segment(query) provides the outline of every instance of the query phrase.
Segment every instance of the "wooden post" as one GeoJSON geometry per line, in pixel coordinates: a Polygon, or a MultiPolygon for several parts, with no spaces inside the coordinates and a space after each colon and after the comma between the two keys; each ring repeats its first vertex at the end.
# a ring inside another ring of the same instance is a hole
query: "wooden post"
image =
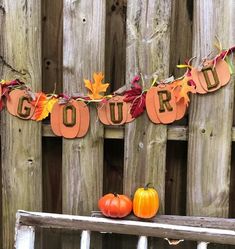
{"type": "MultiPolygon", "coordinates": [[[[64,64],[64,91],[69,94],[80,92],[86,94],[88,89],[85,89],[83,79],[92,79],[94,72],[104,71],[104,61],[105,29],[105,0],[100,0],[96,1],[90,0],[73,1],[64,0],[64,64]]],[[[90,215],[92,210],[97,210],[98,199],[102,196],[103,174],[103,127],[97,119],[96,109],[90,104],[90,127],[88,133],[83,139],[63,140],[63,163],[62,184],[63,188],[62,192],[63,213],[86,215],[90,215]]],[[[65,249],[77,248],[77,242],[65,242],[65,249]]],[[[95,248],[98,248],[98,243],[95,248]]]]}
{"type": "Polygon", "coordinates": [[[18,228],[17,226],[16,234],[15,249],[34,249],[35,234],[35,230],[34,227],[28,226],[19,226],[18,228]]]}
{"type": "MultiPolygon", "coordinates": [[[[12,249],[14,241],[15,214],[18,208],[32,210],[41,210],[42,204],[42,197],[41,154],[41,126],[40,122],[20,120],[19,118],[11,116],[9,113],[5,112],[2,116],[1,130],[2,162],[2,177],[3,231],[3,249],[12,249]]],[[[3,54],[1,54],[1,59],[4,66],[2,78],[6,79],[19,79],[31,87],[32,91],[39,91],[41,87],[41,2],[36,0],[21,1],[9,0],[3,0],[2,3],[4,7],[4,29],[3,54]]]]}
{"type": "MultiPolygon", "coordinates": [[[[233,113],[234,83],[233,85],[234,78],[232,77],[230,83],[226,86],[213,93],[206,94],[205,96],[197,95],[193,97],[190,103],[189,139],[188,146],[188,172],[187,215],[194,215],[224,217],[228,217],[229,201],[230,166],[232,121],[233,113]]],[[[224,48],[228,48],[234,44],[235,36],[235,32],[232,24],[235,20],[234,16],[235,6],[234,1],[230,0],[226,1],[200,0],[194,2],[194,23],[193,46],[193,54],[198,58],[197,62],[210,53],[213,48],[216,36],[218,36],[224,48]],[[216,20],[219,15],[220,21],[216,20]]]]}

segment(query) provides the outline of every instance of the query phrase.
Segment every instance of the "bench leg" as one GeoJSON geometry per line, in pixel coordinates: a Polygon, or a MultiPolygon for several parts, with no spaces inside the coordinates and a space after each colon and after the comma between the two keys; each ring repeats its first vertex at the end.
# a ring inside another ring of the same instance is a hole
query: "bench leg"
{"type": "Polygon", "coordinates": [[[207,246],[208,242],[198,242],[197,247],[197,249],[207,249],[207,246]]]}
{"type": "Polygon", "coordinates": [[[35,231],[34,227],[30,226],[20,226],[18,227],[17,227],[16,231],[15,244],[15,248],[18,249],[34,249],[35,235],[35,231]]]}
{"type": "Polygon", "coordinates": [[[90,231],[84,230],[83,229],[81,236],[81,241],[80,248],[83,249],[89,249],[90,247],[90,231]]]}
{"type": "Polygon", "coordinates": [[[137,245],[137,249],[147,249],[148,245],[148,240],[146,236],[139,236],[138,244],[137,245]]]}

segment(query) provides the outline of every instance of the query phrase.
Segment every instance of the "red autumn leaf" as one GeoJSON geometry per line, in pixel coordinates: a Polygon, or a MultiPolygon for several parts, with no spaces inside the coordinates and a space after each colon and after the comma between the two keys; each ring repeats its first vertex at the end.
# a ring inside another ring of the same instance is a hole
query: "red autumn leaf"
{"type": "Polygon", "coordinates": [[[135,76],[131,83],[132,84],[131,89],[124,92],[124,97],[125,95],[124,101],[126,102],[130,102],[132,103],[130,111],[131,116],[134,118],[138,117],[139,116],[144,112],[146,104],[145,101],[146,93],[143,93],[142,87],[137,83],[140,79],[140,77],[139,76],[135,76]]]}
{"type": "Polygon", "coordinates": [[[135,99],[132,103],[131,110],[130,108],[130,113],[133,118],[136,118],[141,115],[144,111],[146,107],[146,93],[144,93],[142,94],[135,98],[135,99]]]}

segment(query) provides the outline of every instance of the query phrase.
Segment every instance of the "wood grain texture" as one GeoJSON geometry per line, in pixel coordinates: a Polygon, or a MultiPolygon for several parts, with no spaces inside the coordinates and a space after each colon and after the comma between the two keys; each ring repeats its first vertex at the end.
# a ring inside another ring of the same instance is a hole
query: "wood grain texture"
{"type": "MultiPolygon", "coordinates": [[[[5,9],[3,5],[3,0],[0,0],[0,36],[0,55],[3,56],[4,54],[4,50],[3,41],[5,22],[5,9]]],[[[2,205],[0,205],[0,241],[0,247],[1,249],[3,245],[2,244],[3,240],[2,237],[3,233],[2,235],[3,228],[2,224],[2,205]]],[[[2,62],[0,59],[0,78],[3,78],[3,69],[4,67],[2,62]]],[[[2,204],[2,186],[0,189],[0,201],[2,204]]],[[[0,177],[2,183],[2,167],[0,167],[0,177]]],[[[0,123],[2,127],[1,120],[1,116],[0,118],[0,123]]]]}
{"type": "MultiPolygon", "coordinates": [[[[12,116],[5,111],[2,117],[1,131],[2,147],[2,180],[3,228],[3,249],[9,249],[13,248],[14,234],[15,214],[18,208],[22,208],[32,210],[41,210],[42,206],[42,187],[41,164],[41,124],[33,121],[24,121],[12,116]]],[[[8,79],[13,79],[17,78],[25,82],[31,87],[33,91],[39,91],[41,87],[41,6],[40,1],[34,0],[22,0],[18,1],[10,0],[4,0],[3,5],[5,9],[4,38],[3,44],[4,48],[4,54],[2,56],[4,63],[4,69],[3,78],[8,79]]]]}
{"type": "Polygon", "coordinates": [[[126,54],[126,12],[127,0],[106,0],[106,30],[105,53],[105,73],[106,81],[111,83],[110,92],[116,90],[125,84],[125,76],[126,54]]]}
{"type": "MultiPolygon", "coordinates": [[[[130,88],[130,83],[134,76],[141,73],[143,80],[139,83],[145,88],[150,87],[154,75],[157,75],[158,80],[165,79],[169,74],[170,37],[170,27],[171,7],[172,1],[165,1],[151,0],[147,1],[139,0],[129,0],[127,6],[127,40],[126,44],[127,48],[126,53],[126,85],[130,88]]],[[[124,164],[124,177],[123,181],[124,189],[124,193],[132,197],[137,187],[143,186],[150,181],[157,190],[160,198],[160,213],[163,213],[165,209],[165,170],[167,131],[167,126],[163,125],[156,125],[149,121],[146,112],[143,115],[131,123],[125,125],[125,141],[124,164]]],[[[149,240],[149,247],[162,248],[163,241],[153,240],[149,240]]],[[[127,247],[134,248],[133,242],[124,245],[127,247]]]]}
{"type": "MultiPolygon", "coordinates": [[[[168,76],[169,68],[170,34],[171,1],[133,1],[129,0],[127,8],[127,55],[126,78],[127,85],[137,73],[142,73],[145,83],[142,82],[143,87],[149,87],[154,74],[158,74],[159,80],[168,76]]],[[[165,178],[165,163],[166,151],[167,127],[163,125],[156,125],[150,122],[146,114],[145,114],[126,126],[125,136],[124,183],[124,192],[132,197],[137,187],[142,186],[150,181],[159,192],[161,201],[160,206],[160,212],[164,212],[165,178]]]]}
{"type": "MultiPolygon", "coordinates": [[[[63,73],[64,91],[69,94],[78,92],[83,93],[88,92],[85,89],[83,79],[92,79],[93,72],[104,71],[104,58],[105,52],[104,48],[105,40],[105,0],[99,0],[97,1],[87,0],[76,1],[64,0],[64,31],[63,46],[64,52],[63,73]]],[[[102,196],[103,176],[103,127],[97,119],[96,109],[90,106],[90,127],[86,136],[83,139],[63,140],[63,153],[62,186],[63,186],[62,199],[63,213],[89,215],[92,209],[97,209],[98,199],[102,196]]],[[[74,242],[65,241],[64,248],[69,249],[77,247],[76,238],[74,242]]],[[[100,247],[97,243],[96,248],[100,247]]]]}
{"type": "MultiPolygon", "coordinates": [[[[188,172],[187,215],[195,215],[228,217],[229,199],[230,166],[231,146],[231,138],[234,90],[233,76],[230,83],[226,86],[213,93],[202,96],[197,95],[192,98],[190,109],[189,134],[188,157],[188,172]]],[[[200,0],[194,2],[194,24],[193,47],[193,54],[197,55],[197,59],[200,60],[212,50],[216,35],[219,36],[224,48],[232,46],[234,42],[235,34],[232,24],[234,20],[235,1],[211,1],[200,0]]]]}
{"type": "MultiPolygon", "coordinates": [[[[223,229],[213,226],[215,228],[197,226],[179,225],[171,224],[170,219],[168,223],[157,223],[145,221],[135,221],[131,220],[102,218],[86,216],[76,216],[44,213],[20,211],[17,214],[17,219],[19,224],[23,225],[44,227],[59,228],[77,230],[84,230],[119,233],[124,234],[137,235],[150,236],[162,238],[180,239],[184,239],[196,241],[206,241],[221,244],[228,244],[235,245],[234,219],[233,222],[233,228],[227,228],[223,229]]],[[[187,217],[189,221],[191,217],[187,217]]],[[[210,220],[213,224],[213,219],[210,220]]]]}
{"type": "MultiPolygon", "coordinates": [[[[187,162],[187,143],[179,141],[187,140],[188,135],[187,130],[187,126],[176,126],[179,124],[187,125],[187,115],[184,115],[184,118],[178,121],[174,122],[174,130],[169,124],[168,128],[168,140],[178,140],[176,141],[168,141],[167,146],[166,173],[166,193],[165,197],[166,209],[166,214],[186,215],[186,196],[187,162]],[[186,136],[179,136],[179,134],[184,134],[186,136]]],[[[182,76],[186,69],[180,70],[175,66],[179,64],[184,64],[186,58],[192,58],[192,22],[193,0],[177,0],[172,2],[171,21],[171,32],[170,55],[170,75],[174,75],[175,78],[182,76]]],[[[176,248],[184,248],[184,243],[180,243],[176,248]]]]}
{"type": "MultiPolygon", "coordinates": [[[[63,0],[42,0],[42,74],[43,83],[42,88],[45,93],[52,93],[55,89],[56,93],[61,93],[63,88],[62,81],[63,72],[62,68],[63,46],[63,39],[62,35],[63,31],[63,0]]],[[[61,213],[62,205],[62,180],[61,176],[62,172],[62,139],[60,138],[43,139],[43,152],[42,156],[43,162],[43,209],[44,211],[61,213]]],[[[43,230],[43,249],[59,249],[61,244],[61,235],[48,229],[49,230],[43,230]]]]}
{"type": "Polygon", "coordinates": [[[61,93],[63,88],[62,83],[63,73],[62,66],[63,50],[62,52],[63,46],[63,39],[62,35],[63,31],[63,0],[42,0],[42,42],[43,76],[43,90],[48,93],[52,93],[56,88],[56,93],[61,93]]]}

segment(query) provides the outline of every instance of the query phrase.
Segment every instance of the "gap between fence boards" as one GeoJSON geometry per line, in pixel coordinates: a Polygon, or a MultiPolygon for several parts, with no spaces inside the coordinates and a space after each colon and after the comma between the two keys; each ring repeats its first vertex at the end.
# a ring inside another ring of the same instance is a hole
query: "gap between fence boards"
{"type": "MultiPolygon", "coordinates": [[[[181,141],[187,141],[188,139],[188,127],[186,126],[178,126],[168,125],[167,134],[168,140],[181,141]]],[[[124,126],[104,126],[105,131],[104,132],[104,138],[111,139],[123,139],[125,135],[124,132],[124,126]]],[[[44,137],[55,137],[56,135],[52,132],[51,127],[49,124],[43,124],[42,129],[43,127],[42,133],[44,137]]],[[[235,127],[233,127],[232,130],[232,141],[235,141],[235,127]]],[[[205,132],[205,130],[202,131],[205,132]]]]}

